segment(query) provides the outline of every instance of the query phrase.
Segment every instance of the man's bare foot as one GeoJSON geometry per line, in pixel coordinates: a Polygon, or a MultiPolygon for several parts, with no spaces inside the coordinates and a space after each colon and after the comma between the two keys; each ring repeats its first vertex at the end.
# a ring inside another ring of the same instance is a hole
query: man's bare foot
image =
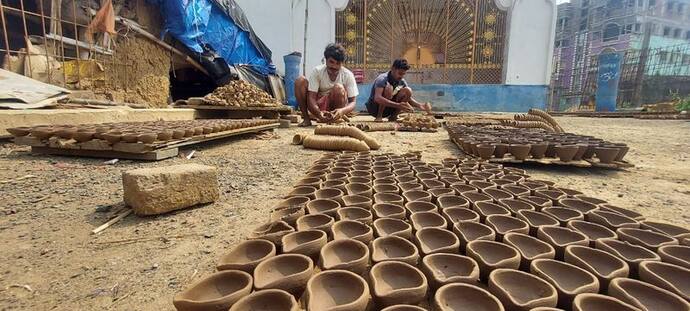
{"type": "Polygon", "coordinates": [[[297,125],[300,127],[308,127],[312,126],[311,120],[307,119],[305,119],[305,120],[297,125]]]}
{"type": "Polygon", "coordinates": [[[374,122],[383,122],[385,121],[381,118],[375,118],[374,122]]]}

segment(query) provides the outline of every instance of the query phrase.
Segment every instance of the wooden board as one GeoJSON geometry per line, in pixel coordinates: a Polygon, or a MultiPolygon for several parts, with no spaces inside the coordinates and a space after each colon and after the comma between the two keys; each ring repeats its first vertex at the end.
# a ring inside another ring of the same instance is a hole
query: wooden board
{"type": "Polygon", "coordinates": [[[293,110],[290,106],[266,107],[247,107],[225,106],[197,105],[186,105],[175,105],[174,108],[184,108],[197,110],[198,118],[203,119],[248,119],[258,117],[273,119],[278,119],[282,115],[287,115],[292,114],[293,110]]]}
{"type": "Polygon", "coordinates": [[[156,161],[161,160],[177,156],[179,152],[179,148],[171,148],[142,153],[136,153],[122,152],[111,150],[98,150],[76,149],[69,149],[35,146],[31,148],[32,153],[55,155],[61,155],[70,156],[102,158],[115,159],[113,158],[124,159],[156,161]]]}

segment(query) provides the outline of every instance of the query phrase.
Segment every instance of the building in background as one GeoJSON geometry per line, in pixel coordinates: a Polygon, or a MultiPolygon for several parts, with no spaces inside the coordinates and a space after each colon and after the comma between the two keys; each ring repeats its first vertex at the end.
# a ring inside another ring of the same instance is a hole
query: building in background
{"type": "Polygon", "coordinates": [[[682,84],[687,84],[686,76],[690,76],[690,0],[572,0],[558,6],[554,55],[554,70],[552,78],[552,95],[551,108],[558,110],[572,109],[589,104],[596,89],[597,58],[603,52],[615,51],[623,54],[623,58],[618,106],[633,106],[666,99],[675,86],[677,92],[686,92],[682,84]],[[659,82],[663,79],[672,84],[670,89],[652,92],[654,81],[659,82]]]}

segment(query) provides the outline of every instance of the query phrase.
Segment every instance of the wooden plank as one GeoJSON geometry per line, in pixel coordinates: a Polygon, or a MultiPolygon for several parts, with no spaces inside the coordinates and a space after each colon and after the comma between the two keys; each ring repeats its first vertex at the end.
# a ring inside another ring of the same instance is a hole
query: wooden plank
{"type": "Polygon", "coordinates": [[[269,111],[288,112],[292,113],[292,108],[288,106],[258,107],[249,107],[227,106],[223,106],[201,105],[175,105],[174,108],[182,108],[202,110],[214,110],[237,111],[269,111]]]}
{"type": "Polygon", "coordinates": [[[179,152],[179,148],[172,148],[157,150],[145,153],[134,153],[122,152],[111,150],[97,150],[75,149],[66,149],[35,146],[32,149],[32,153],[55,155],[102,158],[114,159],[112,158],[125,159],[140,160],[157,161],[177,156],[179,152]]]}
{"type": "Polygon", "coordinates": [[[222,138],[244,134],[258,132],[266,130],[278,128],[280,124],[275,122],[274,124],[270,124],[252,127],[244,128],[221,132],[208,134],[200,136],[195,136],[188,140],[171,144],[158,145],[157,148],[166,147],[180,147],[222,138]]]}

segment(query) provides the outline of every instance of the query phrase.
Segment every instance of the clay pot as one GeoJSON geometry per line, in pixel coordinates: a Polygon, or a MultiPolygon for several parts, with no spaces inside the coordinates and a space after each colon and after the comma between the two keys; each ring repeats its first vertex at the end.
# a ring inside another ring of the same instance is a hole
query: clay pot
{"type": "MultiPolygon", "coordinates": [[[[470,186],[471,185],[474,186],[479,189],[480,192],[484,193],[486,190],[491,189],[497,189],[498,186],[494,183],[483,180],[472,180],[468,182],[470,186]]],[[[466,175],[462,178],[467,177],[466,175]]],[[[487,195],[489,195],[488,192],[487,195]]]]}
{"type": "Polygon", "coordinates": [[[315,200],[309,201],[306,205],[307,210],[309,214],[324,214],[332,217],[336,217],[338,209],[342,206],[337,201],[329,199],[317,199],[315,200]]]}
{"type": "Polygon", "coordinates": [[[656,252],[660,247],[668,245],[677,245],[679,244],[678,240],[667,235],[649,230],[632,228],[619,228],[616,232],[620,240],[629,242],[647,248],[656,252]]]}
{"type": "Polygon", "coordinates": [[[274,244],[268,240],[258,239],[242,241],[240,244],[236,246],[228,253],[221,257],[217,266],[217,270],[239,270],[252,273],[257,265],[261,262],[276,255],[276,248],[274,244]]]}
{"type": "Polygon", "coordinates": [[[420,302],[425,298],[428,287],[427,279],[420,270],[406,263],[393,261],[384,261],[374,265],[369,272],[372,286],[372,291],[374,295],[377,307],[383,307],[398,304],[416,304],[420,302]]]}
{"type": "Polygon", "coordinates": [[[509,151],[509,146],[508,144],[500,143],[494,143],[495,148],[493,154],[493,156],[499,159],[504,158],[506,153],[509,151]]]}
{"type": "Polygon", "coordinates": [[[639,274],[640,280],[668,290],[682,297],[687,301],[690,301],[690,284],[688,284],[688,280],[690,280],[690,269],[667,263],[654,261],[643,261],[639,266],[639,274]]]}
{"type": "Polygon", "coordinates": [[[15,128],[7,128],[6,131],[8,132],[13,136],[17,137],[21,137],[29,135],[31,132],[31,128],[29,127],[17,127],[15,128]]]}
{"type": "Polygon", "coordinates": [[[288,234],[282,237],[282,247],[283,253],[290,253],[301,254],[313,258],[317,257],[321,248],[328,242],[328,238],[325,232],[320,230],[307,230],[305,231],[299,231],[288,234]]]}
{"type": "Polygon", "coordinates": [[[573,311],[609,311],[613,310],[620,311],[641,311],[641,310],[631,305],[612,297],[599,294],[587,293],[577,295],[573,301],[573,311]]]}
{"type": "Polygon", "coordinates": [[[445,218],[444,218],[439,214],[435,212],[417,212],[410,215],[410,221],[415,231],[421,230],[425,228],[437,228],[444,229],[448,227],[448,224],[445,218]]]}
{"type": "Polygon", "coordinates": [[[294,188],[293,188],[291,192],[286,196],[289,197],[306,197],[310,200],[316,199],[315,198],[315,193],[317,189],[316,187],[310,186],[298,186],[294,188]]]}
{"type": "Polygon", "coordinates": [[[599,293],[599,281],[594,275],[586,270],[571,264],[550,259],[538,259],[533,261],[530,267],[530,272],[553,285],[558,294],[558,306],[566,310],[571,310],[573,301],[577,295],[585,293],[599,293]]]}
{"type": "Polygon", "coordinates": [[[402,195],[405,199],[406,203],[407,202],[419,201],[430,202],[432,197],[430,193],[426,191],[420,190],[412,190],[408,191],[404,191],[402,195]]]}
{"type": "Polygon", "coordinates": [[[296,183],[296,186],[310,186],[316,188],[320,188],[321,184],[321,179],[317,178],[303,178],[296,183]]]}
{"type": "Polygon", "coordinates": [[[181,311],[224,310],[229,308],[241,298],[251,292],[253,280],[251,275],[243,271],[219,271],[195,283],[185,290],[174,297],[173,304],[177,310],[181,311]]]}
{"type": "Polygon", "coordinates": [[[526,222],[519,219],[511,216],[501,215],[491,215],[486,217],[485,223],[493,229],[496,233],[496,240],[503,241],[503,237],[507,234],[512,232],[516,233],[529,234],[529,226],[526,222]]]}
{"type": "Polygon", "coordinates": [[[464,198],[460,196],[452,195],[444,195],[437,198],[438,205],[442,210],[448,208],[452,208],[456,207],[461,208],[469,208],[469,201],[464,198]]]}
{"type": "Polygon", "coordinates": [[[542,226],[538,228],[537,237],[541,240],[546,242],[552,245],[556,251],[556,258],[560,260],[564,258],[566,246],[573,245],[589,246],[589,239],[583,234],[572,229],[555,226],[542,226]]]}
{"type": "Polygon", "coordinates": [[[475,212],[469,209],[460,207],[454,207],[442,209],[441,213],[445,217],[449,224],[453,226],[458,222],[463,221],[468,221],[479,222],[480,216],[475,212]]]}
{"type": "Polygon", "coordinates": [[[162,141],[167,141],[172,139],[173,137],[173,131],[169,130],[164,130],[157,133],[157,140],[162,141]]]}
{"type": "Polygon", "coordinates": [[[325,199],[335,201],[339,203],[343,203],[341,199],[344,194],[342,190],[334,188],[322,188],[314,192],[314,194],[316,199],[325,199]]]}
{"type": "Polygon", "coordinates": [[[369,286],[365,280],[357,274],[343,270],[332,270],[321,272],[315,275],[309,281],[307,285],[306,299],[307,310],[357,311],[365,311],[370,303],[371,299],[369,286]]]}
{"type": "Polygon", "coordinates": [[[467,255],[476,260],[480,268],[480,273],[482,280],[488,280],[489,275],[493,270],[502,268],[513,269],[518,269],[521,262],[521,254],[513,247],[499,242],[483,240],[475,240],[468,243],[466,248],[467,255]]]}
{"type": "Polygon", "coordinates": [[[498,203],[500,200],[507,199],[511,199],[515,197],[510,193],[506,191],[498,189],[484,189],[483,192],[484,193],[492,197],[494,201],[494,202],[498,203]]]}
{"type": "Polygon", "coordinates": [[[552,205],[557,205],[559,200],[563,199],[567,197],[567,195],[561,191],[557,190],[536,190],[534,195],[539,196],[548,199],[552,200],[552,205]]]}
{"type": "Polygon", "coordinates": [[[474,209],[480,216],[480,221],[485,222],[486,217],[493,215],[500,215],[507,216],[511,215],[510,211],[500,205],[490,202],[482,201],[474,204],[474,209]]]}
{"type": "MultiPolygon", "coordinates": [[[[94,131],[77,131],[77,132],[73,134],[72,138],[78,142],[85,142],[94,139],[94,135],[97,133],[94,131]]],[[[134,142],[138,141],[135,138],[134,142]]],[[[44,134],[48,136],[48,133],[44,134]]],[[[52,133],[53,132],[48,132],[51,133],[52,133]]],[[[49,137],[53,135],[51,134],[51,135],[49,137]]],[[[33,131],[32,134],[33,136],[33,131]]]]}
{"type": "Polygon", "coordinates": [[[584,195],[575,195],[574,197],[581,200],[586,201],[588,202],[596,205],[605,204],[607,203],[607,201],[597,198],[591,197],[584,195]]]}
{"type": "Polygon", "coordinates": [[[399,183],[398,186],[403,193],[407,191],[422,190],[423,190],[423,185],[419,183],[415,182],[407,182],[403,183],[399,183]]]}
{"type": "Polygon", "coordinates": [[[254,286],[257,290],[268,289],[281,289],[297,296],[301,295],[306,286],[307,282],[312,275],[314,268],[313,262],[309,257],[299,254],[284,254],[272,257],[260,263],[254,270],[254,286]]]}
{"type": "Polygon", "coordinates": [[[524,210],[529,210],[534,211],[535,207],[531,204],[521,200],[509,198],[510,199],[503,199],[499,200],[499,204],[505,207],[510,211],[512,215],[517,215],[519,211],[524,210]]]}
{"type": "Polygon", "coordinates": [[[529,155],[531,149],[531,145],[527,144],[510,144],[509,148],[509,152],[514,156],[516,160],[525,160],[529,155]]]}
{"type": "Polygon", "coordinates": [[[373,217],[372,213],[368,210],[363,208],[357,207],[348,207],[344,208],[337,209],[338,220],[351,220],[360,222],[367,225],[371,225],[373,221],[373,217]]]}
{"type": "Polygon", "coordinates": [[[410,305],[395,305],[383,309],[380,311],[425,311],[427,310],[421,307],[410,305]]]}
{"type": "Polygon", "coordinates": [[[690,229],[689,229],[674,225],[665,223],[649,221],[641,221],[641,229],[648,229],[657,232],[661,233],[680,239],[686,236],[690,236],[690,229]]]}
{"type": "Polygon", "coordinates": [[[616,278],[610,282],[608,290],[608,295],[635,306],[643,310],[675,311],[676,310],[690,310],[690,304],[682,298],[675,294],[669,291],[653,285],[637,280],[626,278],[616,278]]]}
{"type": "Polygon", "coordinates": [[[637,277],[638,273],[639,264],[644,261],[660,261],[661,259],[657,254],[643,247],[626,242],[617,240],[613,238],[608,238],[604,239],[598,239],[595,244],[596,248],[607,252],[620,258],[626,262],[630,269],[630,276],[637,277]]]}
{"type": "MultiPolygon", "coordinates": [[[[427,180],[422,180],[421,183],[423,185],[424,189],[425,190],[429,191],[433,189],[445,188],[446,184],[444,182],[436,179],[429,179],[427,180]]],[[[452,192],[454,190],[450,189],[448,189],[452,192]]]]}
{"type": "Polygon", "coordinates": [[[325,214],[312,214],[300,217],[296,222],[296,226],[298,231],[312,230],[321,230],[329,234],[331,231],[331,227],[334,222],[334,218],[325,214]]]}
{"type": "Polygon", "coordinates": [[[341,180],[346,181],[349,176],[345,173],[336,172],[334,173],[330,173],[326,175],[326,181],[333,180],[341,180]]]}
{"type": "Polygon", "coordinates": [[[533,205],[537,211],[541,211],[544,208],[553,206],[553,204],[552,200],[546,198],[535,196],[523,196],[525,197],[521,197],[518,199],[524,201],[533,205]]]}
{"type": "MultiPolygon", "coordinates": [[[[138,135],[137,140],[138,141],[145,144],[150,144],[154,142],[155,142],[158,137],[158,134],[156,133],[146,133],[138,135]]],[[[75,138],[76,140],[76,135],[75,138]]]]}
{"type": "Polygon", "coordinates": [[[557,145],[555,148],[556,154],[559,158],[561,162],[568,162],[572,161],[576,154],[578,153],[579,147],[575,145],[557,145]]]}
{"type": "Polygon", "coordinates": [[[566,198],[558,201],[558,205],[564,207],[571,209],[576,210],[583,214],[586,214],[591,211],[598,209],[597,205],[584,201],[578,199],[566,198]]]}
{"type": "Polygon", "coordinates": [[[569,198],[574,198],[576,194],[577,195],[582,195],[582,192],[575,190],[567,188],[565,188],[559,187],[555,189],[564,192],[568,197],[569,198]]]}
{"type": "Polygon", "coordinates": [[[271,211],[270,218],[271,221],[284,221],[292,226],[294,225],[297,219],[305,214],[304,207],[294,206],[296,207],[280,207],[271,211]]]}
{"type": "MultiPolygon", "coordinates": [[[[511,194],[513,197],[517,198],[521,197],[528,196],[531,194],[531,190],[525,187],[511,184],[507,184],[507,185],[500,186],[502,190],[507,192],[511,194]]],[[[498,180],[494,180],[495,184],[498,180]]]]}
{"type": "Polygon", "coordinates": [[[386,203],[378,203],[373,205],[372,209],[376,218],[384,218],[389,217],[387,218],[406,219],[406,209],[398,205],[386,203]]]}
{"type": "Polygon", "coordinates": [[[373,240],[373,232],[372,228],[365,224],[361,222],[352,220],[341,220],[333,224],[331,229],[333,233],[333,240],[348,239],[352,239],[357,240],[363,243],[367,244],[373,240]]]}
{"type": "Polygon", "coordinates": [[[493,202],[493,198],[487,195],[482,193],[465,192],[460,195],[469,201],[471,206],[474,208],[478,202],[489,202],[489,203],[493,202]]]}
{"type": "Polygon", "coordinates": [[[374,193],[390,193],[397,194],[401,191],[399,187],[395,185],[382,184],[378,184],[378,185],[373,186],[373,189],[374,193]]]}
{"type": "Polygon", "coordinates": [[[359,195],[371,198],[373,196],[373,192],[372,188],[368,185],[359,183],[351,183],[345,185],[345,189],[346,189],[348,195],[359,195]]]}
{"type": "Polygon", "coordinates": [[[473,241],[478,240],[483,240],[494,241],[496,237],[496,234],[492,228],[484,224],[478,222],[468,221],[458,221],[453,227],[453,232],[458,236],[461,250],[465,251],[467,244],[473,241]]]}
{"type": "Polygon", "coordinates": [[[256,228],[250,233],[249,238],[252,239],[264,239],[269,241],[277,245],[281,245],[281,240],[283,236],[287,234],[295,231],[296,230],[284,221],[274,221],[262,225],[256,228]]]}
{"type": "Polygon", "coordinates": [[[386,261],[398,261],[407,263],[413,265],[417,265],[420,257],[418,249],[413,243],[406,239],[397,236],[389,235],[391,236],[381,237],[376,239],[372,242],[371,247],[372,261],[375,263],[386,261]]]}
{"type": "Polygon", "coordinates": [[[544,143],[533,143],[532,145],[531,143],[531,148],[529,154],[535,159],[540,159],[544,158],[545,155],[548,147],[548,144],[544,143]]]}
{"type": "Polygon", "coordinates": [[[608,212],[618,213],[625,216],[629,217],[638,221],[642,221],[646,218],[641,214],[637,212],[619,207],[609,204],[600,204],[598,206],[600,210],[608,212]]]}
{"type": "Polygon", "coordinates": [[[525,272],[508,269],[499,269],[492,271],[489,277],[489,291],[497,297],[508,310],[527,311],[537,307],[556,307],[558,300],[556,289],[550,284],[540,278],[525,272]]]}
{"type": "Polygon", "coordinates": [[[407,212],[410,216],[416,213],[425,212],[437,212],[437,206],[432,203],[424,201],[413,201],[405,204],[405,208],[407,212]]]}
{"type": "Polygon", "coordinates": [[[505,310],[501,302],[494,295],[483,289],[477,286],[463,283],[451,283],[443,286],[437,290],[434,296],[433,303],[436,310],[443,311],[454,311],[458,310],[467,311],[503,311],[505,310]]]}
{"type": "Polygon", "coordinates": [[[559,221],[545,213],[529,210],[520,210],[517,214],[518,219],[525,221],[529,227],[529,234],[533,236],[537,236],[537,232],[539,227],[544,226],[559,226],[559,221]]]}
{"type": "Polygon", "coordinates": [[[357,274],[361,274],[366,271],[370,264],[370,253],[368,247],[360,241],[352,239],[338,239],[327,243],[321,250],[319,260],[319,265],[322,270],[347,270],[357,274]]]}
{"type": "Polygon", "coordinates": [[[495,151],[496,147],[495,145],[491,144],[479,144],[477,147],[478,154],[481,159],[486,160],[490,160],[493,155],[495,151]]]}
{"type": "Polygon", "coordinates": [[[476,261],[469,257],[455,254],[439,253],[435,253],[424,257],[421,267],[432,287],[436,289],[444,285],[452,283],[457,283],[478,284],[479,280],[479,267],[476,261]]]}
{"type": "Polygon", "coordinates": [[[432,169],[428,169],[431,171],[426,171],[426,170],[423,172],[417,171],[416,177],[421,181],[430,180],[438,180],[438,175],[435,174],[432,169]]]}
{"type": "Polygon", "coordinates": [[[437,203],[439,198],[443,196],[447,196],[452,195],[455,193],[453,189],[449,188],[434,188],[427,191],[432,195],[432,202],[437,203]]]}
{"type": "Polygon", "coordinates": [[[587,214],[587,220],[604,226],[612,230],[616,230],[619,228],[640,228],[640,223],[633,219],[629,217],[616,213],[594,210],[587,214]]]}
{"type": "Polygon", "coordinates": [[[367,210],[371,208],[373,203],[372,199],[369,197],[364,196],[360,195],[346,195],[342,197],[343,204],[346,206],[353,207],[359,207],[367,210]]]}
{"type": "Polygon", "coordinates": [[[618,237],[615,232],[603,226],[598,224],[580,220],[572,220],[567,223],[567,228],[572,229],[581,233],[588,237],[590,243],[590,247],[594,247],[596,241],[600,239],[606,239],[611,238],[615,239],[618,237]]]}
{"type": "Polygon", "coordinates": [[[566,248],[564,257],[565,261],[584,269],[595,275],[599,279],[601,293],[605,293],[611,280],[618,277],[628,277],[630,269],[626,262],[619,258],[604,251],[587,247],[578,245],[571,245],[566,248]]]}
{"type": "Polygon", "coordinates": [[[403,220],[391,218],[378,218],[373,224],[375,232],[377,237],[384,237],[393,235],[408,239],[411,239],[412,235],[412,226],[403,220]]]}
{"type": "Polygon", "coordinates": [[[306,203],[310,201],[310,198],[302,196],[294,196],[285,199],[281,201],[275,206],[274,210],[285,208],[298,207],[302,208],[306,206],[306,203]]]}
{"type": "Polygon", "coordinates": [[[674,245],[667,245],[665,246],[659,247],[658,252],[659,255],[663,261],[669,263],[673,264],[687,268],[690,268],[690,246],[674,245]]]}
{"type": "Polygon", "coordinates": [[[374,202],[378,204],[379,203],[384,203],[393,204],[401,206],[404,204],[404,198],[401,196],[397,194],[389,193],[377,193],[375,194],[374,195],[374,202]]]}
{"type": "Polygon", "coordinates": [[[576,210],[567,208],[559,207],[549,207],[542,209],[542,212],[546,213],[559,221],[561,226],[565,226],[569,221],[576,220],[584,220],[584,214],[576,210]]]}
{"type": "Polygon", "coordinates": [[[540,240],[525,234],[517,233],[509,233],[504,236],[503,242],[513,247],[520,253],[521,257],[520,269],[524,271],[529,271],[532,261],[539,259],[555,259],[555,249],[549,244],[540,240]]]}
{"type": "Polygon", "coordinates": [[[256,310],[269,311],[299,311],[300,309],[298,304],[293,295],[282,290],[272,289],[257,291],[242,298],[233,305],[229,310],[232,311],[252,311],[256,310]]]}
{"type": "Polygon", "coordinates": [[[454,190],[456,194],[460,195],[464,195],[466,193],[479,193],[479,189],[477,187],[469,185],[463,184],[454,184],[449,187],[454,190]]]}
{"type": "Polygon", "coordinates": [[[459,239],[453,232],[443,229],[431,227],[422,229],[416,232],[415,237],[415,241],[419,247],[419,249],[423,256],[435,253],[457,253],[459,250],[459,239]]]}
{"type": "Polygon", "coordinates": [[[617,148],[600,147],[596,147],[595,150],[595,154],[601,163],[605,163],[606,164],[611,163],[615,160],[617,155],[618,155],[619,149],[617,148]]]}

